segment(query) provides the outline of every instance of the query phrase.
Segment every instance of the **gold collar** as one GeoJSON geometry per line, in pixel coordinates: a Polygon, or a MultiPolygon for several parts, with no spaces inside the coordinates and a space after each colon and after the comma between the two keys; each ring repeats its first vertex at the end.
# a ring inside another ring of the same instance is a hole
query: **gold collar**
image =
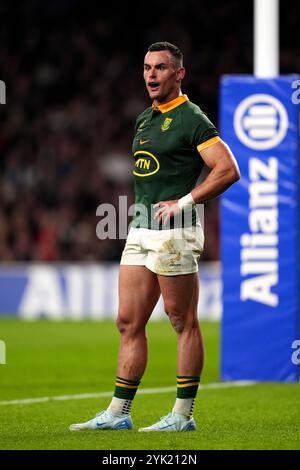
{"type": "Polygon", "coordinates": [[[152,104],[152,109],[155,111],[160,111],[161,113],[165,113],[173,109],[187,101],[188,101],[188,99],[187,95],[181,95],[166,103],[159,105],[152,104]]]}

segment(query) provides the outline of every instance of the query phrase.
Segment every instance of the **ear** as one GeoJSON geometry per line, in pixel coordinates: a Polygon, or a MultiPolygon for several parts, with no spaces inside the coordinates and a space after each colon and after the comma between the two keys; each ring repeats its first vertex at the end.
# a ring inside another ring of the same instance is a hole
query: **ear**
{"type": "Polygon", "coordinates": [[[186,72],[184,67],[180,67],[177,71],[176,73],[177,77],[176,75],[176,81],[179,82],[185,77],[185,72],[186,72]]]}

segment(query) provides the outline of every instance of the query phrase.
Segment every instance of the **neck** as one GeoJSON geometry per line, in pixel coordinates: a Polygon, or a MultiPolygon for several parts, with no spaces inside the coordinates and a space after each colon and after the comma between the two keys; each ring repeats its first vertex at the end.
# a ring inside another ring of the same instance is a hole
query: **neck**
{"type": "Polygon", "coordinates": [[[179,90],[175,90],[166,97],[165,98],[161,100],[155,99],[153,101],[154,105],[161,105],[169,102],[175,99],[179,96],[182,96],[182,92],[181,89],[177,89],[179,90]]]}

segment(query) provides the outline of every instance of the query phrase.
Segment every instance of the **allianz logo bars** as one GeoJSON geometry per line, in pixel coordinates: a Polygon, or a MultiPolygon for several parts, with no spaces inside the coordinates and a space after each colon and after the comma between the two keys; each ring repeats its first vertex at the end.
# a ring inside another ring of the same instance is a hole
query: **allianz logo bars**
{"type": "Polygon", "coordinates": [[[281,102],[273,96],[266,94],[253,94],[242,100],[236,109],[234,115],[234,127],[236,134],[240,141],[250,148],[260,150],[266,150],[276,147],[282,141],[286,134],[288,126],[288,116],[285,108],[281,102]]]}
{"type": "Polygon", "coordinates": [[[299,222],[300,218],[299,199],[300,176],[298,155],[299,125],[299,105],[292,102],[293,82],[296,76],[286,76],[273,79],[258,79],[251,76],[224,77],[221,86],[221,136],[230,146],[238,161],[242,175],[241,180],[223,195],[221,202],[223,293],[222,354],[222,379],[227,380],[248,379],[266,381],[299,381],[299,366],[291,361],[291,345],[300,335],[299,292],[299,222]]]}

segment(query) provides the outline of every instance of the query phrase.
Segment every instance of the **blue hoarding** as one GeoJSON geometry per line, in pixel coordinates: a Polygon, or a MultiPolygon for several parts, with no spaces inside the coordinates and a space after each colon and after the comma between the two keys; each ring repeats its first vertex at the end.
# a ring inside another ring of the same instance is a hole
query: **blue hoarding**
{"type": "MultiPolygon", "coordinates": [[[[0,317],[10,315],[29,320],[37,319],[41,317],[54,320],[69,319],[93,319],[97,320],[116,317],[118,309],[118,285],[119,263],[104,263],[92,264],[87,263],[77,264],[29,263],[27,264],[6,264],[0,265],[0,317]]],[[[221,313],[221,290],[220,265],[217,261],[208,263],[201,263],[200,275],[200,282],[203,290],[198,307],[199,316],[203,319],[212,320],[219,320],[221,313]]],[[[151,319],[166,319],[162,298],[160,298],[152,314],[151,319]]],[[[0,340],[1,338],[1,324],[0,326],[0,340]]]]}
{"type": "Polygon", "coordinates": [[[223,380],[298,381],[300,367],[293,350],[300,338],[299,289],[299,222],[300,218],[299,195],[300,168],[299,161],[299,103],[297,86],[300,82],[298,76],[284,76],[268,80],[255,78],[251,76],[228,76],[223,78],[221,85],[221,103],[220,110],[222,138],[228,143],[240,166],[241,179],[221,197],[221,243],[223,276],[223,306],[221,374],[223,380]]]}

